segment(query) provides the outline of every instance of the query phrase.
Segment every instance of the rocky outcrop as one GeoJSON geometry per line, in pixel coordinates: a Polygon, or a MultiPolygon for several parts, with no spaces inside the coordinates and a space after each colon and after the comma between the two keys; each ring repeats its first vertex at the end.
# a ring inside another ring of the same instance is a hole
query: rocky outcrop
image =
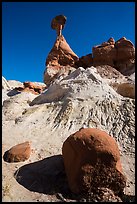
{"type": "Polygon", "coordinates": [[[106,45],[102,45],[98,46],[92,48],[93,58],[93,66],[103,65],[107,65],[106,64],[111,66],[114,67],[114,61],[116,58],[116,50],[114,46],[115,45],[104,44],[106,45]]]}
{"type": "Polygon", "coordinates": [[[103,65],[109,65],[116,68],[119,71],[123,74],[127,74],[128,73],[129,75],[133,73],[135,70],[134,71],[135,59],[135,50],[134,46],[131,41],[128,40],[124,37],[115,42],[113,38],[112,38],[98,46],[96,46],[92,48],[93,60],[93,64],[94,66],[103,65]]]}
{"type": "Polygon", "coordinates": [[[5,152],[3,157],[4,159],[4,161],[9,162],[19,162],[27,160],[30,157],[31,151],[30,141],[29,143],[28,141],[14,146],[12,148],[5,152]]]}
{"type": "Polygon", "coordinates": [[[107,187],[114,191],[117,194],[123,191],[126,184],[126,179],[122,172],[122,168],[120,160],[120,155],[118,147],[116,141],[110,136],[105,132],[98,129],[92,128],[82,128],[67,138],[65,142],[63,143],[62,152],[64,160],[64,163],[70,189],[75,193],[80,194],[84,192],[88,192],[98,187],[107,187]]]}
{"type": "Polygon", "coordinates": [[[128,76],[134,73],[135,71],[135,48],[131,41],[126,39],[125,37],[121,38],[117,41],[116,41],[112,38],[110,38],[107,42],[103,42],[101,45],[95,46],[92,49],[92,54],[89,54],[78,58],[75,53],[71,50],[69,46],[65,40],[63,36],[58,36],[56,41],[51,51],[48,56],[46,61],[47,69],[45,70],[44,77],[44,82],[48,85],[49,85],[58,77],[60,70],[64,73],[65,77],[69,72],[69,67],[73,67],[77,68],[80,67],[87,68],[93,66],[97,67],[102,66],[110,66],[118,71],[124,75],[128,76]],[[67,66],[67,68],[65,67],[63,66],[67,66]]]}
{"type": "Polygon", "coordinates": [[[69,71],[69,67],[73,67],[75,63],[78,59],[78,57],[72,50],[68,44],[63,36],[63,35],[59,36],[58,36],[54,44],[54,45],[49,54],[47,57],[46,62],[46,69],[44,73],[44,81],[47,85],[49,84],[49,80],[52,80],[52,78],[56,77],[56,76],[58,73],[62,68],[62,67],[67,66],[69,71]]]}
{"type": "Polygon", "coordinates": [[[24,82],[23,85],[25,86],[21,87],[15,87],[15,90],[20,91],[26,92],[30,92],[37,95],[38,94],[42,93],[43,90],[47,88],[45,87],[47,86],[37,85],[32,82],[24,82]]]}
{"type": "Polygon", "coordinates": [[[71,67],[76,68],[80,67],[87,68],[93,66],[97,67],[100,66],[110,66],[118,71],[124,75],[128,76],[134,73],[135,71],[135,48],[131,41],[128,40],[124,37],[115,42],[114,38],[110,38],[107,42],[103,42],[101,45],[95,46],[92,49],[92,54],[84,55],[86,56],[79,57],[73,52],[65,40],[63,36],[58,36],[56,41],[52,49],[47,58],[46,63],[46,69],[44,73],[44,83],[45,83],[49,86],[58,76],[60,71],[66,76],[68,75],[70,68],[71,67]]]}
{"type": "Polygon", "coordinates": [[[76,68],[81,67],[85,68],[90,67],[93,65],[93,59],[92,54],[88,54],[88,55],[80,57],[78,61],[75,62],[75,67],[78,67],[76,68]]]}
{"type": "Polygon", "coordinates": [[[115,43],[115,47],[117,51],[117,56],[115,62],[115,66],[121,73],[126,74],[127,71],[128,73],[129,71],[128,76],[130,72],[131,75],[135,70],[134,71],[135,65],[135,49],[133,43],[125,38],[126,37],[124,37],[120,39],[115,43]],[[131,73],[130,71],[131,69],[131,73]]]}

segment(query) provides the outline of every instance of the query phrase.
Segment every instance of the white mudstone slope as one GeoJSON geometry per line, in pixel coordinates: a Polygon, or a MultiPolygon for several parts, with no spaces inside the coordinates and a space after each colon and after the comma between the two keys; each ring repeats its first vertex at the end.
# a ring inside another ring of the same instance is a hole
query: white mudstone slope
{"type": "MultiPolygon", "coordinates": [[[[42,201],[44,202],[49,201],[61,201],[54,194],[42,193],[35,191],[31,191],[19,184],[16,180],[14,175],[15,171],[24,165],[40,161],[53,156],[62,154],[62,146],[67,137],[82,127],[96,127],[105,131],[115,138],[119,146],[123,170],[127,178],[127,185],[125,189],[125,194],[135,196],[135,99],[121,96],[111,87],[107,83],[96,71],[97,70],[93,67],[85,69],[81,68],[77,69],[65,78],[56,80],[48,89],[38,96],[31,93],[25,92],[16,93],[12,95],[9,94],[9,89],[3,88],[2,127],[2,147],[3,153],[16,144],[31,140],[32,153],[28,161],[16,163],[7,163],[2,160],[3,180],[3,202],[8,201],[29,201],[33,202],[42,201]]],[[[52,170],[47,167],[42,167],[47,171],[52,173],[52,170]]],[[[39,168],[39,172],[43,172],[39,168]]]]}

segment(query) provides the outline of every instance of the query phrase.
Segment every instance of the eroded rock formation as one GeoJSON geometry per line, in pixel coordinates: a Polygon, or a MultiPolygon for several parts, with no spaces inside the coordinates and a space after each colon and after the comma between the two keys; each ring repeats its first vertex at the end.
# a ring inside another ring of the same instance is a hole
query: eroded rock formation
{"type": "Polygon", "coordinates": [[[51,28],[56,30],[57,34],[57,36],[58,36],[62,35],[62,31],[66,22],[66,17],[63,15],[59,15],[54,18],[52,20],[51,24],[51,28]]]}
{"type": "Polygon", "coordinates": [[[46,67],[44,73],[44,82],[48,87],[52,81],[53,82],[56,77],[60,75],[60,71],[63,76],[64,76],[68,75],[72,70],[71,66],[72,67],[76,67],[75,62],[79,59],[77,55],[72,50],[62,34],[62,31],[66,22],[66,17],[63,15],[57,15],[51,22],[51,28],[56,30],[57,34],[57,37],[52,49],[51,50],[47,57],[45,65],[46,65],[46,67]]]}
{"type": "Polygon", "coordinates": [[[46,85],[49,85],[50,81],[57,77],[56,76],[59,72],[60,70],[65,73],[71,69],[71,67],[75,67],[74,65],[77,60],[78,60],[78,56],[74,53],[68,44],[63,36],[63,35],[59,36],[58,36],[53,47],[50,52],[48,56],[47,55],[46,64],[46,69],[44,73],[44,83],[45,81],[46,85]],[[63,70],[64,68],[64,72],[63,70]]]}
{"type": "Polygon", "coordinates": [[[128,75],[132,74],[135,70],[135,48],[132,42],[124,37],[120,38],[116,43],[112,38],[98,46],[96,46],[92,48],[93,60],[93,64],[94,66],[101,65],[109,65],[115,68],[123,74],[128,74],[128,75]]]}
{"type": "Polygon", "coordinates": [[[107,42],[103,42],[102,44],[98,46],[94,46],[92,49],[92,54],[90,54],[80,57],[77,56],[71,49],[63,36],[61,35],[62,36],[58,36],[56,41],[46,60],[46,69],[44,73],[44,82],[48,85],[50,85],[60,74],[60,72],[66,76],[70,73],[69,70],[71,70],[75,68],[82,67],[87,68],[93,66],[97,67],[102,66],[110,66],[117,71],[118,71],[122,74],[128,76],[134,73],[135,71],[135,48],[132,42],[124,37],[115,42],[114,38],[110,38],[107,42]]]}
{"type": "Polygon", "coordinates": [[[15,90],[20,91],[26,92],[30,92],[37,95],[38,94],[42,93],[42,92],[46,87],[47,86],[37,85],[32,82],[27,82],[27,81],[23,83],[23,88],[22,86],[20,87],[15,87],[15,90]]]}

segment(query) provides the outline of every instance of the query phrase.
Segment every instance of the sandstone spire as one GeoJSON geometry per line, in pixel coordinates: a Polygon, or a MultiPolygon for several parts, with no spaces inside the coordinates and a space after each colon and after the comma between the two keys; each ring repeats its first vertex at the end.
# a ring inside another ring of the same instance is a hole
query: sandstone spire
{"type": "Polygon", "coordinates": [[[68,65],[73,66],[75,62],[78,58],[78,56],[74,53],[65,39],[63,35],[59,36],[57,36],[57,38],[46,60],[46,65],[55,66],[63,65],[64,66],[68,65]]]}
{"type": "Polygon", "coordinates": [[[52,49],[51,50],[48,55],[46,61],[46,68],[44,74],[44,84],[45,82],[48,86],[51,80],[59,71],[64,69],[66,73],[66,69],[69,69],[70,67],[74,67],[75,62],[79,59],[77,55],[73,52],[69,45],[66,41],[64,37],[61,32],[64,27],[66,21],[66,17],[62,15],[59,15],[54,18],[51,23],[51,28],[56,30],[57,32],[57,37],[52,49]],[[67,68],[65,67],[68,66],[67,68]]]}

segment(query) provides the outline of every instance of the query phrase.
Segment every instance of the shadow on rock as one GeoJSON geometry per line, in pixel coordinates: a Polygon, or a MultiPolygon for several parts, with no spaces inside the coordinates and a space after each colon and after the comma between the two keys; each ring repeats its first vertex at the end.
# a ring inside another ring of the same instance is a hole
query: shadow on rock
{"type": "Polygon", "coordinates": [[[13,96],[21,93],[15,89],[12,90],[7,93],[8,96],[13,96]]]}
{"type": "Polygon", "coordinates": [[[22,185],[26,188],[31,191],[47,194],[54,195],[52,194],[60,193],[65,197],[71,194],[69,189],[65,172],[64,166],[63,159],[62,155],[56,155],[44,159],[40,161],[25,165],[20,168],[15,172],[14,176],[18,183],[22,185]]]}
{"type": "Polygon", "coordinates": [[[135,196],[133,195],[129,195],[123,194],[122,199],[123,202],[135,202],[135,196]]]}

